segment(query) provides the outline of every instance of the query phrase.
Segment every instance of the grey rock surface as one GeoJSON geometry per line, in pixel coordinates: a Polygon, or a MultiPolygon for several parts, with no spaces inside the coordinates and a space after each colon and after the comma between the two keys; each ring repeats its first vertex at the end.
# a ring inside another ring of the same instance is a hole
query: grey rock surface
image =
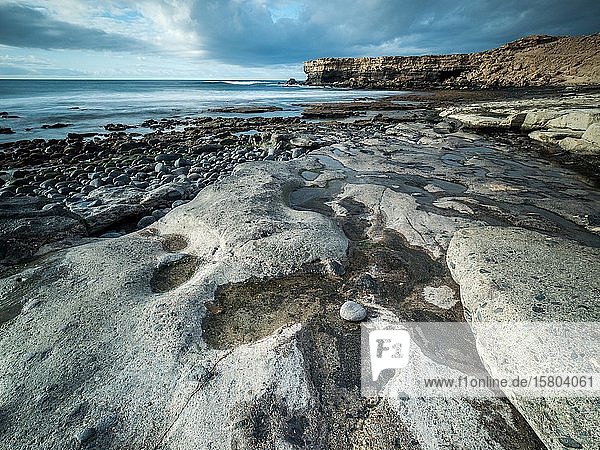
{"type": "Polygon", "coordinates": [[[598,126],[600,126],[600,108],[590,106],[600,103],[600,96],[596,93],[556,96],[552,98],[487,102],[481,102],[463,106],[449,108],[440,112],[441,116],[456,120],[468,127],[474,129],[510,129],[530,132],[529,137],[537,141],[558,145],[563,149],[574,153],[595,155],[600,154],[600,145],[598,141],[598,126]]]}
{"type": "Polygon", "coordinates": [[[62,207],[44,198],[36,197],[0,198],[0,265],[6,266],[14,264],[30,258],[37,253],[39,249],[45,245],[62,241],[70,241],[71,244],[88,235],[88,230],[85,223],[81,218],[62,207]]]}
{"type": "MultiPolygon", "coordinates": [[[[556,350],[569,353],[566,358],[571,359],[571,352],[559,330],[562,322],[598,322],[600,318],[600,284],[598,276],[600,272],[600,249],[579,245],[574,242],[521,229],[487,227],[461,230],[452,238],[447,256],[449,266],[453,276],[461,288],[461,299],[476,335],[479,354],[492,376],[500,378],[504,375],[543,374],[544,356],[556,350]],[[552,329],[524,333],[518,325],[527,322],[556,323],[552,329]],[[490,327],[489,322],[507,323],[490,327]],[[516,342],[519,348],[515,351],[516,342]]],[[[569,446],[564,442],[572,442],[571,448],[594,449],[600,441],[600,412],[597,398],[555,397],[528,398],[516,395],[510,388],[506,393],[526,418],[549,449],[562,449],[569,446]]],[[[591,334],[577,335],[574,330],[569,342],[584,361],[578,363],[578,371],[562,365],[564,373],[597,373],[598,351],[591,334]]]]}
{"type": "MultiPolygon", "coordinates": [[[[339,319],[339,306],[348,299],[360,299],[369,308],[400,320],[463,321],[456,287],[445,265],[445,252],[456,230],[489,224],[515,225],[560,234],[590,245],[598,245],[594,219],[600,200],[598,193],[569,170],[515,151],[511,147],[462,130],[440,134],[425,122],[371,122],[363,128],[345,124],[318,124],[311,135],[304,129],[297,133],[312,141],[333,143],[295,161],[242,164],[226,179],[214,171],[208,178],[216,182],[199,192],[195,199],[162,215],[176,199],[170,199],[165,207],[153,204],[158,220],[145,229],[116,239],[104,239],[48,255],[0,279],[0,423],[0,448],[77,448],[83,435],[89,448],[244,449],[281,448],[395,448],[540,449],[544,447],[522,415],[504,398],[482,400],[401,398],[377,401],[360,396],[360,326],[339,319]]],[[[260,140],[266,151],[288,158],[290,133],[268,132],[260,140]]],[[[135,190],[123,198],[100,189],[101,205],[127,205],[130,209],[145,198],[135,190]]],[[[417,350],[424,360],[438,365],[423,348],[417,350]]]]}

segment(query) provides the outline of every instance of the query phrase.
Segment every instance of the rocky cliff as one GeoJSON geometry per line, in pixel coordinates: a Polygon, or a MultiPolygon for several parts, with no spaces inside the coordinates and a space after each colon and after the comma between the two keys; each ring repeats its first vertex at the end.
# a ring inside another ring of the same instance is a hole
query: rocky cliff
{"type": "Polygon", "coordinates": [[[542,36],[536,35],[523,38],[489,51],[467,54],[412,56],[407,57],[397,56],[365,58],[323,58],[305,62],[304,67],[309,85],[330,85],[359,88],[379,88],[392,89],[446,87],[506,87],[572,85],[600,85],[600,34],[587,36],[565,37],[542,36]]]}

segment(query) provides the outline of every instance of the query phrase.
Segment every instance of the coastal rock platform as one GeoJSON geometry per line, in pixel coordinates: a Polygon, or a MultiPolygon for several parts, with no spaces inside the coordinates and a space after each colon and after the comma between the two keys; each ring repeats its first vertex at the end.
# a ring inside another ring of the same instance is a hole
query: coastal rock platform
{"type": "MultiPolygon", "coordinates": [[[[574,262],[598,254],[600,193],[592,180],[527,148],[518,148],[489,135],[455,127],[428,114],[426,120],[374,116],[347,122],[236,122],[236,130],[222,137],[224,147],[245,134],[262,161],[241,161],[185,197],[147,227],[112,238],[98,238],[52,252],[8,269],[0,280],[0,439],[0,449],[54,448],[226,449],[389,448],[553,449],[589,447],[599,420],[597,410],[586,413],[585,420],[550,402],[548,409],[556,413],[548,424],[540,424],[539,408],[508,398],[463,399],[403,397],[376,400],[360,396],[360,326],[339,317],[340,306],[349,299],[366,306],[368,323],[387,316],[402,321],[465,321],[477,308],[475,291],[481,278],[478,262],[497,247],[501,253],[530,250],[519,264],[543,262],[542,271],[547,283],[562,279],[564,267],[554,262],[555,254],[534,252],[546,238],[554,240],[574,262]]],[[[581,263],[575,268],[587,282],[579,288],[597,292],[596,265],[581,263]]],[[[173,139],[190,139],[202,125],[173,133],[173,139]]],[[[504,263],[489,270],[510,280],[515,276],[504,263]]],[[[560,299],[565,310],[575,306],[575,299],[565,294],[560,299]]],[[[484,363],[493,359],[484,348],[478,348],[484,363]]],[[[442,364],[423,347],[423,357],[442,364]]],[[[169,185],[170,181],[153,184],[153,189],[169,185]]]]}

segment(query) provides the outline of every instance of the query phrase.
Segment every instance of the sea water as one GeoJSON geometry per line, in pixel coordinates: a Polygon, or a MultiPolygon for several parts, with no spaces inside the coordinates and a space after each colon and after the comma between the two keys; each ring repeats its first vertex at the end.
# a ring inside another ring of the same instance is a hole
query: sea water
{"type": "MultiPolygon", "coordinates": [[[[399,93],[386,91],[366,91],[300,86],[287,86],[279,81],[259,80],[246,81],[130,80],[11,80],[0,80],[0,111],[19,118],[0,118],[0,127],[11,127],[15,133],[6,135],[0,133],[0,142],[40,138],[64,138],[70,132],[104,132],[104,125],[108,123],[119,123],[136,126],[148,119],[206,116],[298,116],[301,112],[300,103],[345,101],[367,97],[375,98],[399,93]],[[256,114],[213,113],[210,109],[237,106],[280,106],[284,111],[256,114]],[[51,125],[57,123],[69,124],[67,128],[53,129],[42,129],[43,124],[51,125]]],[[[131,131],[146,131],[140,128],[131,131]]]]}

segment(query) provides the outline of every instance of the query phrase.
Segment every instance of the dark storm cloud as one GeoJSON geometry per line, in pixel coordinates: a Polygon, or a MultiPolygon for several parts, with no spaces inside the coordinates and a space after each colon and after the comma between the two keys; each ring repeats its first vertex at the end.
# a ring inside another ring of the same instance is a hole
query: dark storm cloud
{"type": "Polygon", "coordinates": [[[80,49],[126,51],[137,51],[149,48],[146,44],[134,38],[106,32],[92,27],[89,28],[53,19],[40,10],[26,5],[10,3],[8,4],[0,4],[0,44],[17,47],[48,49],[80,49]]]}
{"type": "MultiPolygon", "coordinates": [[[[202,50],[205,59],[246,66],[260,66],[295,63],[323,56],[344,56],[470,52],[488,49],[529,34],[590,34],[599,32],[600,0],[264,0],[122,0],[110,3],[126,9],[132,16],[110,16],[117,22],[128,25],[132,17],[144,17],[145,30],[169,53],[202,50]],[[186,35],[186,41],[169,45],[169,37],[186,35]],[[198,44],[192,37],[198,36],[198,44]]],[[[16,47],[48,49],[80,49],[136,52],[142,54],[159,51],[138,39],[136,32],[124,35],[58,20],[47,13],[46,9],[33,6],[44,2],[33,0],[20,2],[0,0],[0,44],[16,47]]],[[[89,8],[91,18],[100,13],[102,2],[88,2],[81,0],[81,6],[89,8]]],[[[119,29],[142,29],[128,26],[119,29]]],[[[52,4],[61,5],[57,0],[52,4]]]]}
{"type": "Polygon", "coordinates": [[[421,53],[452,53],[484,50],[529,34],[590,34],[599,32],[600,0],[507,0],[503,1],[477,0],[356,0],[302,0],[285,2],[270,0],[192,0],[191,18],[195,30],[200,37],[203,49],[212,58],[225,62],[243,64],[266,64],[294,62],[324,56],[344,56],[421,53]],[[288,18],[279,18],[282,3],[295,12],[288,18]]]}

